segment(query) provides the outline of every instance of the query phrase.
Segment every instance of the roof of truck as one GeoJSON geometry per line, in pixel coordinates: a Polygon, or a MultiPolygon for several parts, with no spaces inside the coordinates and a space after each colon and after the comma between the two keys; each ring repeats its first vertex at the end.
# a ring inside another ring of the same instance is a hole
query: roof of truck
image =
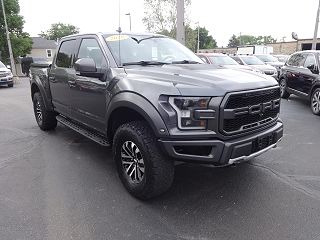
{"type": "MultiPolygon", "coordinates": [[[[115,31],[113,32],[102,32],[86,33],[82,33],[66,36],[60,39],[62,40],[67,38],[74,37],[90,35],[119,35],[119,34],[119,33],[115,31]]],[[[167,36],[159,34],[146,32],[121,32],[120,34],[122,35],[127,35],[144,36],[159,36],[167,37],[167,36]]]]}

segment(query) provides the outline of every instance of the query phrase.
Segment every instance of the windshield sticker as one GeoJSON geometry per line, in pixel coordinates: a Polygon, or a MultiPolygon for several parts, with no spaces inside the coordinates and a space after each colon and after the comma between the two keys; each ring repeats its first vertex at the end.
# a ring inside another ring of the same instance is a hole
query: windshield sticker
{"type": "Polygon", "coordinates": [[[125,40],[129,38],[129,36],[127,35],[113,35],[108,37],[107,36],[106,41],[109,42],[114,41],[125,40]]]}

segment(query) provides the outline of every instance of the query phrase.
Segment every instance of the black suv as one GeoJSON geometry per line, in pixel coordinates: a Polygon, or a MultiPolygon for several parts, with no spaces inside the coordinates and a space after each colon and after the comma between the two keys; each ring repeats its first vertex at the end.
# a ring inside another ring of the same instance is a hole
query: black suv
{"type": "Polygon", "coordinates": [[[282,69],[279,82],[281,90],[281,97],[286,99],[289,98],[290,94],[294,94],[309,100],[313,114],[320,115],[320,88],[319,65],[319,57],[320,51],[304,51],[302,52],[297,52],[290,56],[282,69]]]}

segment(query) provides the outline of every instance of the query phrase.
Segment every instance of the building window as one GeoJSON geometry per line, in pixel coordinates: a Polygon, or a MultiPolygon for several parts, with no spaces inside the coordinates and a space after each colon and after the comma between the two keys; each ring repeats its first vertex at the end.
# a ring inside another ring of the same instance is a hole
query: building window
{"type": "Polygon", "coordinates": [[[52,50],[51,49],[47,49],[46,51],[47,53],[47,57],[50,58],[52,57],[52,50]]]}

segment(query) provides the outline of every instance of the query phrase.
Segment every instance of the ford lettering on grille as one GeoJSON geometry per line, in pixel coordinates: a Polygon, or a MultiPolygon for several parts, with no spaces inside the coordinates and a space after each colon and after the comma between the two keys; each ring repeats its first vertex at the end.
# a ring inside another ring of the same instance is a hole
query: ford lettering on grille
{"type": "Polygon", "coordinates": [[[255,128],[275,121],[278,117],[280,109],[280,92],[279,88],[273,88],[264,90],[238,93],[228,95],[224,105],[222,113],[221,128],[222,132],[226,134],[234,134],[245,131],[248,131],[255,128]]]}

